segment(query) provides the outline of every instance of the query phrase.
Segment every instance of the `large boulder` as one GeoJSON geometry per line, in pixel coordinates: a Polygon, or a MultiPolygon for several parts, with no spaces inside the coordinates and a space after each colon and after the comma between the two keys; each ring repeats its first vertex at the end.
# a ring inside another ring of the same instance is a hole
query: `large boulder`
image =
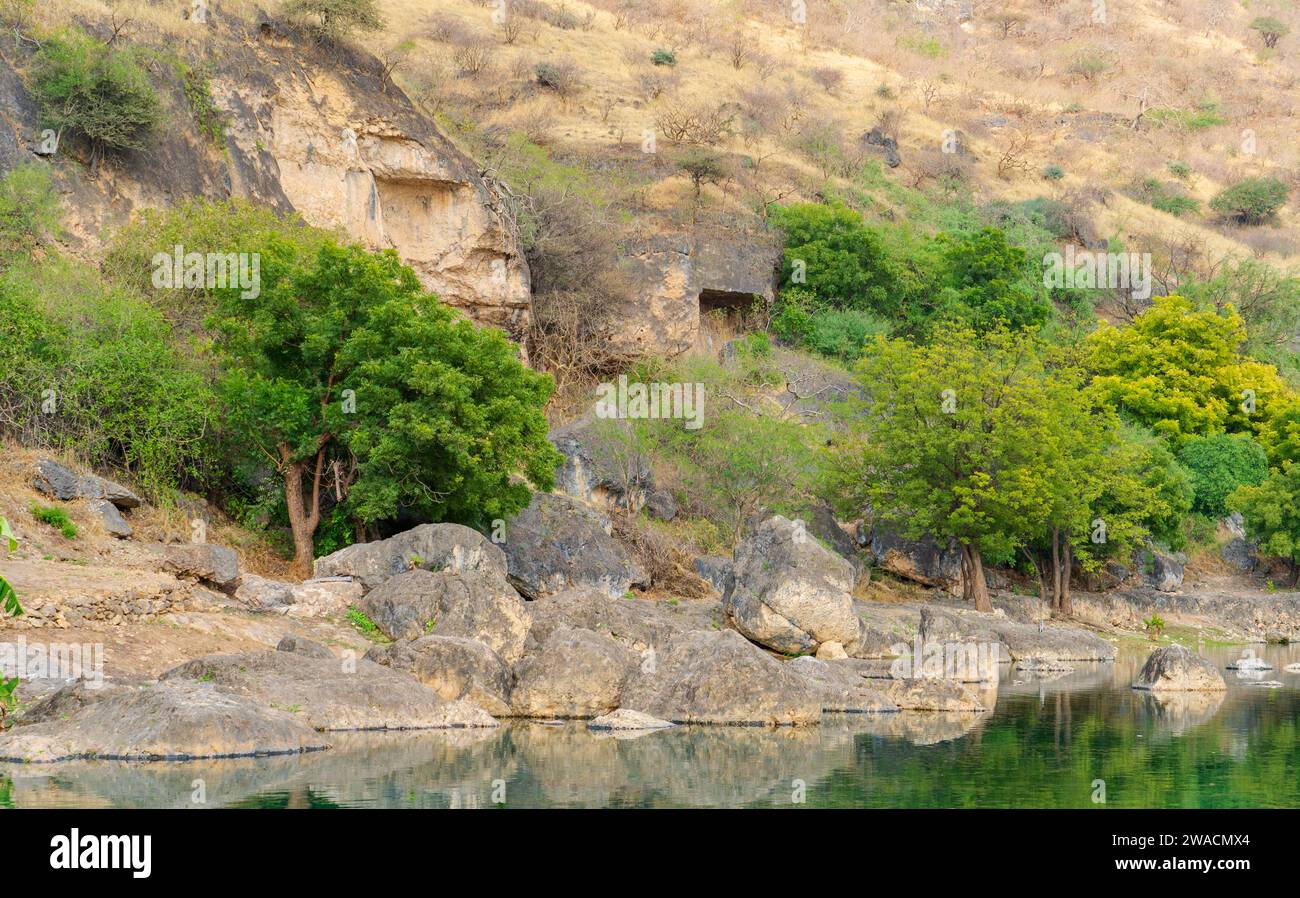
{"type": "Polygon", "coordinates": [[[172,760],[280,754],[328,748],[328,740],[313,729],[304,717],[248,697],[221,692],[198,682],[179,681],[126,685],[106,684],[96,690],[82,680],[66,686],[29,709],[14,728],[0,733],[0,759],[27,763],[50,762],[79,758],[138,760],[172,760]]]}
{"type": "Polygon", "coordinates": [[[190,661],[166,672],[159,678],[162,683],[189,682],[207,684],[220,693],[246,698],[271,707],[291,710],[315,730],[348,730],[446,728],[495,726],[495,719],[469,701],[448,702],[410,676],[363,659],[354,663],[274,650],[239,654],[210,656],[190,661]]]}
{"type": "Polygon", "coordinates": [[[163,569],[178,576],[197,579],[224,589],[235,587],[241,579],[237,556],[234,550],[228,547],[206,543],[168,544],[163,551],[163,569]]]}
{"type": "Polygon", "coordinates": [[[952,680],[924,677],[881,680],[881,689],[885,696],[903,710],[943,712],[978,713],[986,711],[986,707],[970,688],[952,680]]]}
{"type": "Polygon", "coordinates": [[[526,606],[533,616],[528,641],[531,651],[545,641],[551,632],[563,626],[586,629],[612,637],[637,651],[663,644],[683,630],[710,628],[719,608],[715,601],[684,601],[674,604],[646,598],[626,598],[612,599],[598,589],[579,588],[568,590],[530,603],[526,606]]]}
{"type": "Polygon", "coordinates": [[[284,582],[244,573],[234,594],[236,599],[256,611],[273,611],[303,618],[325,615],[338,616],[344,614],[350,606],[357,604],[363,596],[363,588],[360,582],[345,578],[318,578],[296,583],[284,582]]]}
{"type": "Polygon", "coordinates": [[[821,698],[823,712],[875,713],[899,711],[899,707],[880,690],[879,683],[864,679],[852,662],[822,660],[809,656],[802,656],[789,662],[789,668],[806,678],[821,698]]]}
{"type": "Polygon", "coordinates": [[[879,524],[870,532],[870,552],[875,565],[897,576],[929,586],[945,588],[951,592],[960,591],[962,581],[960,549],[954,541],[941,545],[929,536],[916,540],[908,539],[879,524]]]}
{"type": "Polygon", "coordinates": [[[710,631],[696,630],[680,634],[654,656],[653,663],[643,663],[623,690],[621,706],[676,723],[777,725],[818,723],[822,713],[822,694],[803,676],[731,630],[710,631]]]}
{"type": "Polygon", "coordinates": [[[536,599],[575,587],[593,587],[613,598],[620,597],[632,587],[649,585],[648,575],[610,534],[611,527],[607,518],[598,511],[570,498],[538,492],[527,507],[507,523],[505,548],[510,582],[527,598],[536,599]]]}
{"type": "Polygon", "coordinates": [[[511,714],[508,699],[512,682],[510,669],[493,649],[478,640],[455,636],[431,635],[371,648],[365,655],[366,659],[409,674],[448,701],[468,699],[494,716],[506,716],[511,714]]]}
{"type": "Polygon", "coordinates": [[[1226,691],[1226,683],[1217,668],[1209,661],[1176,644],[1156,649],[1147,659],[1133,684],[1133,688],[1154,691],[1226,691]]]}
{"type": "Polygon", "coordinates": [[[722,602],[738,631],[760,644],[788,654],[813,652],[821,642],[832,641],[849,646],[859,638],[859,622],[853,611],[851,594],[856,576],[849,562],[820,545],[801,525],[778,515],[762,523],[736,550],[733,577],[722,602]]]}
{"type": "Polygon", "coordinates": [[[1139,552],[1138,565],[1147,584],[1162,592],[1177,592],[1182,586],[1187,558],[1184,553],[1167,551],[1157,546],[1149,546],[1139,552]]]}
{"type": "Polygon", "coordinates": [[[106,499],[92,499],[88,504],[89,509],[98,517],[106,532],[113,536],[120,538],[130,538],[134,532],[126,521],[118,507],[106,499]]]}
{"type": "Polygon", "coordinates": [[[556,718],[590,718],[605,714],[619,707],[622,689],[630,674],[641,661],[639,655],[610,637],[589,630],[560,627],[550,634],[537,654],[526,657],[515,668],[515,683],[511,696],[511,708],[516,715],[527,717],[556,718]]]}
{"type": "Polygon", "coordinates": [[[103,499],[120,508],[139,508],[143,500],[129,488],[93,474],[80,474],[50,459],[42,459],[37,462],[33,485],[36,489],[46,494],[65,501],[77,499],[103,499]]]}
{"type": "Polygon", "coordinates": [[[440,523],[421,525],[383,540],[355,544],[318,559],[314,562],[314,577],[319,578],[349,576],[359,581],[367,592],[385,581],[407,571],[419,568],[456,574],[474,571],[506,575],[506,559],[500,548],[478,532],[458,524],[440,523]]]}
{"type": "Polygon", "coordinates": [[[426,635],[458,636],[483,642],[510,664],[522,656],[530,625],[530,612],[514,589],[499,574],[473,570],[456,573],[415,569],[390,578],[367,594],[358,606],[386,635],[395,640],[413,639],[426,635]]]}
{"type": "Polygon", "coordinates": [[[732,559],[721,556],[711,556],[707,555],[695,558],[693,564],[696,574],[708,582],[720,595],[727,591],[732,577],[733,563],[732,559]]]}

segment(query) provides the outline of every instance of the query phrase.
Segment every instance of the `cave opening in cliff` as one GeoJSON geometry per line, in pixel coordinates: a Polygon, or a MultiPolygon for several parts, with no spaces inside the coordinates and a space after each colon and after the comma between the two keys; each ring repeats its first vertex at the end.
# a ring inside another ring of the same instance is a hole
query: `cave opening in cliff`
{"type": "Polygon", "coordinates": [[[709,349],[722,344],[745,330],[745,325],[756,299],[754,293],[709,289],[703,289],[699,295],[699,340],[709,349]]]}

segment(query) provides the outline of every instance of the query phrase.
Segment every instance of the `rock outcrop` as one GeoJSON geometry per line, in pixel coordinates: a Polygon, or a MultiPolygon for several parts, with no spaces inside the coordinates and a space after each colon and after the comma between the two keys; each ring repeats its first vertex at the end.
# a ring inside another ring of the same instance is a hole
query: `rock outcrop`
{"type": "Polygon", "coordinates": [[[181,577],[192,578],[211,584],[219,588],[234,588],[241,579],[237,556],[234,550],[228,547],[206,543],[170,544],[163,549],[162,569],[181,577]]]}
{"type": "Polygon", "coordinates": [[[512,712],[518,716],[548,718],[590,718],[608,713],[619,707],[623,686],[640,660],[636,653],[611,638],[589,630],[560,627],[549,635],[538,652],[523,659],[514,669],[515,683],[511,696],[512,712]]]}
{"type": "Polygon", "coordinates": [[[623,709],[619,709],[613,712],[592,719],[588,724],[588,728],[593,730],[614,731],[644,731],[670,728],[677,725],[640,712],[623,709]]]}
{"type": "Polygon", "coordinates": [[[822,696],[802,675],[759,649],[735,631],[689,631],[674,638],[656,657],[654,664],[640,667],[622,692],[622,707],[676,723],[780,725],[817,723],[821,716],[822,696]]]}
{"type": "Polygon", "coordinates": [[[577,587],[595,588],[612,598],[622,597],[632,586],[649,585],[648,575],[610,534],[610,523],[602,513],[576,500],[557,495],[537,493],[526,508],[507,523],[504,548],[507,559],[510,582],[527,598],[536,599],[577,587]]]}
{"type": "Polygon", "coordinates": [[[871,532],[869,543],[871,556],[875,565],[897,576],[929,586],[940,587],[954,593],[960,592],[962,581],[960,549],[954,542],[941,546],[931,537],[914,540],[905,538],[879,524],[871,532]]]}
{"type": "Polygon", "coordinates": [[[495,717],[510,715],[509,696],[513,681],[510,669],[496,652],[486,644],[475,639],[453,636],[431,635],[371,648],[364,657],[368,660],[408,673],[446,700],[468,699],[495,717]]]}
{"type": "Polygon", "coordinates": [[[133,531],[116,505],[106,499],[91,499],[87,506],[94,513],[107,533],[118,538],[128,538],[133,535],[133,531]]]}
{"type": "Polygon", "coordinates": [[[190,661],[164,673],[159,682],[166,684],[190,682],[205,685],[219,693],[249,699],[266,707],[290,711],[316,730],[416,729],[493,726],[497,723],[484,710],[467,701],[448,702],[410,676],[363,659],[350,665],[339,659],[316,658],[292,652],[268,651],[226,655],[214,655],[190,661]]]}
{"type": "Polygon", "coordinates": [[[1013,661],[1028,659],[1063,661],[1112,661],[1117,653],[1114,645],[1095,633],[1080,628],[1022,623],[994,614],[982,614],[975,612],[926,606],[921,609],[921,621],[918,635],[923,644],[935,643],[988,642],[1000,644],[1004,648],[1006,658],[1013,661]]]}
{"type": "Polygon", "coordinates": [[[497,574],[467,569],[459,574],[416,569],[392,577],[366,595],[359,607],[386,635],[395,640],[413,639],[426,635],[457,636],[483,642],[508,663],[512,663],[522,655],[530,624],[530,615],[524,603],[510,585],[497,574]]]}
{"type": "Polygon", "coordinates": [[[37,462],[37,470],[32,484],[37,490],[65,502],[77,499],[105,500],[117,507],[125,509],[139,507],[143,501],[139,496],[127,487],[93,474],[76,472],[69,468],[50,459],[42,459],[37,462]]]}
{"type": "Polygon", "coordinates": [[[1176,643],[1155,650],[1146,661],[1133,684],[1133,688],[1154,691],[1222,691],[1227,688],[1223,677],[1212,663],[1176,643]]]}
{"type": "Polygon", "coordinates": [[[896,712],[900,707],[889,699],[880,687],[880,681],[867,681],[852,664],[817,659],[809,656],[802,656],[789,662],[789,667],[807,679],[820,697],[824,712],[871,713],[896,712]]]}
{"type": "Polygon", "coordinates": [[[860,624],[853,611],[851,594],[855,578],[851,563],[825,548],[799,524],[777,515],[764,522],[736,548],[732,580],[722,602],[738,631],[758,643],[788,654],[812,652],[823,642],[831,641],[846,645],[857,642],[860,624]]]}
{"type": "Polygon", "coordinates": [[[506,576],[506,558],[501,549],[477,531],[457,524],[442,523],[421,525],[383,540],[355,544],[318,559],[314,563],[315,578],[347,576],[359,581],[365,590],[371,590],[398,574],[418,568],[459,574],[466,571],[480,571],[506,576]]]}
{"type": "Polygon", "coordinates": [[[126,685],[107,684],[92,690],[85,681],[77,681],[28,709],[17,726],[0,734],[0,759],[32,763],[51,762],[84,757],[131,760],[170,760],[232,757],[292,753],[328,748],[329,740],[313,729],[303,717],[252,698],[219,691],[200,683],[184,681],[126,685]]]}
{"type": "Polygon", "coordinates": [[[1139,551],[1137,561],[1145,582],[1149,585],[1163,592],[1174,592],[1181,589],[1187,560],[1186,555],[1180,552],[1171,552],[1152,546],[1139,551]]]}
{"type": "Polygon", "coordinates": [[[586,629],[610,636],[638,652],[651,647],[662,647],[674,636],[687,629],[711,629],[720,606],[715,602],[686,601],[673,605],[661,601],[639,598],[611,598],[599,589],[579,588],[565,591],[527,604],[534,621],[528,639],[530,645],[539,645],[556,629],[563,626],[586,629]]]}

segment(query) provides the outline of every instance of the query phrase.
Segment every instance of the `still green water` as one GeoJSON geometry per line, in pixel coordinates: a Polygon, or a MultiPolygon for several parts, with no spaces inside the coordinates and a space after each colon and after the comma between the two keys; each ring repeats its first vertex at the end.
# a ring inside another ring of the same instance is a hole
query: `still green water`
{"type": "MultiPolygon", "coordinates": [[[[636,736],[593,735],[582,723],[511,722],[496,730],[374,734],[335,734],[334,750],[290,757],[209,762],[155,763],[88,762],[0,767],[0,807],[494,807],[502,796],[509,807],[1300,807],[1300,676],[1281,669],[1300,660],[1300,646],[1255,648],[1277,668],[1262,677],[1283,682],[1282,689],[1260,688],[1226,670],[1229,692],[1159,698],[1128,688],[1147,647],[1127,646],[1115,664],[1078,664],[1074,673],[1043,677],[1003,669],[1003,682],[984,699],[995,704],[987,715],[827,715],[822,726],[793,729],[683,727],[636,736]],[[206,805],[194,802],[201,779],[206,805]]],[[[1238,648],[1201,648],[1221,667],[1240,655],[1238,648]]]]}

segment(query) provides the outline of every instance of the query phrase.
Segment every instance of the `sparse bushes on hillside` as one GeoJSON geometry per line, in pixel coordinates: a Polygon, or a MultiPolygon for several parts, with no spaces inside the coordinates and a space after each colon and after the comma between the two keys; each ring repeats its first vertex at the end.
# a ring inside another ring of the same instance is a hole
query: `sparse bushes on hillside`
{"type": "Polygon", "coordinates": [[[675,66],[677,62],[676,54],[670,50],[660,48],[653,51],[651,55],[651,61],[654,66],[675,66]]]}
{"type": "Polygon", "coordinates": [[[92,166],[106,154],[139,150],[146,147],[162,119],[162,110],[148,74],[137,62],[132,53],[107,46],[78,31],[69,29],[46,39],[37,53],[32,70],[32,91],[39,107],[43,125],[55,130],[60,139],[69,134],[86,140],[90,146],[92,166]]]}
{"type": "Polygon", "coordinates": [[[560,97],[567,99],[580,92],[584,86],[580,71],[571,60],[559,60],[552,62],[542,62],[535,66],[534,73],[538,84],[554,92],[560,97]]]}
{"type": "Polygon", "coordinates": [[[1213,210],[1244,225],[1259,225],[1273,218],[1286,201],[1290,190],[1282,181],[1271,177],[1251,177],[1242,180],[1223,190],[1212,199],[1210,205],[1213,210]]]}
{"type": "Polygon", "coordinates": [[[656,126],[659,134],[673,143],[688,144],[703,146],[716,146],[731,134],[735,116],[726,104],[711,105],[707,104],[693,105],[682,103],[672,103],[665,106],[656,116],[656,126]]]}
{"type": "MultiPolygon", "coordinates": [[[[0,178],[0,253],[6,254],[28,252],[36,246],[45,234],[58,228],[60,213],[59,199],[53,188],[49,168],[35,162],[17,167],[0,178]]],[[[0,255],[0,270],[6,265],[7,258],[0,255]]]]}
{"type": "Polygon", "coordinates": [[[334,42],[348,37],[357,32],[372,32],[383,28],[385,21],[374,0],[287,0],[283,8],[284,14],[290,18],[302,21],[310,33],[318,40],[324,42],[334,42]]]}
{"type": "Polygon", "coordinates": [[[1275,48],[1279,40],[1290,32],[1289,26],[1272,16],[1262,16],[1254,19],[1250,24],[1250,29],[1258,33],[1266,48],[1271,49],[1275,48]]]}

